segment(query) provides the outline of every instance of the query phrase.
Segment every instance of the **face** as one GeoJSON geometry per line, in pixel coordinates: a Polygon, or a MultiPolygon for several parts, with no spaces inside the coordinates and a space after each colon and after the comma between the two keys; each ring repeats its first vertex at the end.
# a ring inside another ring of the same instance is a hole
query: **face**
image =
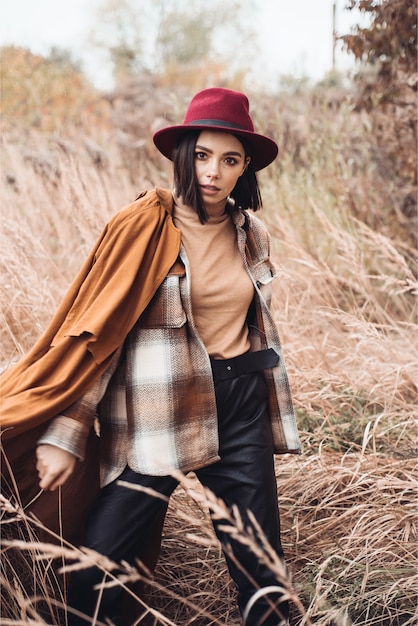
{"type": "Polygon", "coordinates": [[[246,157],[244,149],[240,141],[232,135],[224,132],[204,130],[200,134],[195,145],[195,170],[204,205],[209,214],[222,213],[225,208],[226,199],[234,188],[238,179],[244,172],[249,161],[246,157]]]}

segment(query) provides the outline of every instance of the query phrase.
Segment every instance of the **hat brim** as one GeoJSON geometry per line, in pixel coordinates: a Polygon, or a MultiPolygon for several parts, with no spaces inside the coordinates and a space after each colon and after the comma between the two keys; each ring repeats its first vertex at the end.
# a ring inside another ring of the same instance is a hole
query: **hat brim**
{"type": "Polygon", "coordinates": [[[225,132],[244,139],[251,145],[253,153],[251,159],[255,172],[266,167],[276,159],[279,150],[277,144],[271,139],[263,135],[248,131],[223,126],[200,124],[184,124],[161,129],[155,132],[153,139],[155,145],[162,154],[169,159],[173,161],[174,151],[182,136],[191,131],[200,130],[212,130],[225,132]]]}

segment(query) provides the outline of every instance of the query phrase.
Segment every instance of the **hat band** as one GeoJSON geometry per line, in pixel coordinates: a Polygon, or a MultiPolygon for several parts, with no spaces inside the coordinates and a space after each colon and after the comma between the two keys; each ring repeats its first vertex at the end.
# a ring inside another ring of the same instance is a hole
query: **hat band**
{"type": "Polygon", "coordinates": [[[186,125],[197,125],[218,126],[234,129],[248,131],[247,129],[239,125],[229,122],[221,120],[215,119],[202,119],[200,120],[195,120],[187,122],[186,121],[186,125]]]}

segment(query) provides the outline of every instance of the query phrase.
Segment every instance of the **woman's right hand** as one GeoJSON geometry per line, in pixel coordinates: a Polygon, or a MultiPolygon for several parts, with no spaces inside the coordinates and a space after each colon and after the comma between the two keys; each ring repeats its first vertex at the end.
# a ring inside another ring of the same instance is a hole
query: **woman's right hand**
{"type": "Polygon", "coordinates": [[[36,450],[37,462],[36,467],[40,480],[39,485],[41,489],[46,490],[54,491],[58,486],[63,485],[72,473],[74,469],[77,459],[73,454],[56,446],[48,444],[40,444],[36,450]]]}

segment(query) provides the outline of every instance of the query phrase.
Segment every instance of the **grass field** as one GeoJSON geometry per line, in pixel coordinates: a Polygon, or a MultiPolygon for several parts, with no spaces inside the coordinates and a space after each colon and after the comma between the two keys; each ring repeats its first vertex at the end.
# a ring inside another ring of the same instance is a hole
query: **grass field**
{"type": "MultiPolygon", "coordinates": [[[[376,151],[368,115],[355,111],[344,92],[324,92],[273,98],[256,95],[252,98],[258,130],[273,134],[282,149],[278,161],[260,176],[264,205],[262,216],[272,233],[273,259],[280,269],[274,292],[274,312],[282,339],[303,443],[301,457],[277,457],[276,466],[283,542],[292,580],[286,580],[274,558],[270,564],[292,599],[293,624],[402,626],[417,624],[417,558],[416,384],[417,380],[416,269],[414,262],[414,225],[397,209],[402,187],[388,177],[376,151]]],[[[6,368],[28,350],[49,320],[65,290],[108,218],[129,202],[145,187],[170,185],[170,168],[153,148],[149,134],[161,124],[165,110],[183,111],[183,98],[163,89],[147,94],[156,100],[152,108],[135,90],[101,105],[100,123],[89,118],[77,127],[69,121],[54,131],[5,123],[2,141],[1,212],[2,369],[6,368]]],[[[219,506],[202,493],[191,475],[173,495],[165,528],[161,557],[146,597],[134,599],[141,611],[137,623],[187,625],[232,624],[237,618],[233,600],[235,594],[209,521],[208,508],[219,506]]],[[[71,548],[37,544],[37,525],[13,502],[2,501],[2,583],[4,595],[2,625],[58,623],[63,614],[50,589],[56,587],[51,563],[65,559],[79,567],[88,557],[71,548]],[[12,525],[24,529],[21,540],[7,541],[12,525]],[[20,555],[15,565],[12,553],[20,555]]],[[[119,576],[119,585],[139,575],[127,567],[119,576]]],[[[232,518],[229,530],[248,537],[232,518]]]]}

